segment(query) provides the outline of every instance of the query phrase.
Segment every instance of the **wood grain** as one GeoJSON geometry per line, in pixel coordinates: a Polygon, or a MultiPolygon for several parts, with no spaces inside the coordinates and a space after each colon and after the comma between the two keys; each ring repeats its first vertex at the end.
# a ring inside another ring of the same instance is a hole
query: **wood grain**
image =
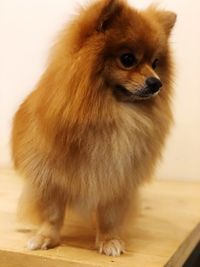
{"type": "Polygon", "coordinates": [[[43,251],[37,251],[31,252],[26,249],[26,241],[34,229],[34,226],[19,224],[16,220],[16,208],[17,202],[22,186],[22,178],[16,175],[15,171],[8,169],[0,169],[0,267],[41,267],[45,266],[52,267],[65,267],[69,266],[86,267],[98,267],[102,266],[111,267],[115,266],[134,267],[178,267],[182,265],[196,245],[200,239],[200,183],[196,182],[157,181],[144,187],[142,191],[142,206],[138,217],[134,223],[130,223],[130,227],[127,239],[127,252],[120,257],[116,258],[108,257],[98,254],[94,248],[94,228],[87,220],[78,218],[71,213],[67,214],[62,236],[62,245],[54,249],[43,251]]]}

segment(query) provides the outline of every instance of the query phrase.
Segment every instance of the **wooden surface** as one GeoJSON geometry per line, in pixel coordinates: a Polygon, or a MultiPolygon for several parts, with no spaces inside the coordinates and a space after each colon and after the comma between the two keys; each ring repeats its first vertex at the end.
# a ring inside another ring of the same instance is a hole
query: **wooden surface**
{"type": "Polygon", "coordinates": [[[98,267],[102,266],[109,267],[117,266],[130,267],[142,267],[181,266],[200,239],[200,183],[192,182],[158,181],[146,186],[142,191],[142,207],[138,218],[131,228],[129,234],[127,244],[127,252],[119,258],[108,257],[98,254],[94,248],[94,232],[92,227],[86,222],[81,222],[72,216],[69,216],[63,231],[62,245],[56,248],[45,251],[37,251],[31,252],[26,249],[26,241],[33,231],[32,227],[25,225],[21,225],[16,222],[15,214],[17,201],[22,187],[22,179],[11,170],[2,169],[0,172],[0,267],[39,267],[48,266],[48,267],[89,266],[98,267]]]}

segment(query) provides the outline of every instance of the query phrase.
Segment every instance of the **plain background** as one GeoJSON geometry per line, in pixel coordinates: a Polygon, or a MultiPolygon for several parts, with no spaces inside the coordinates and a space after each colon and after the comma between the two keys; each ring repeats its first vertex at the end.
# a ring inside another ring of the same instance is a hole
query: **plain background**
{"type": "MultiPolygon", "coordinates": [[[[9,141],[12,117],[17,108],[26,95],[33,89],[43,71],[49,50],[57,33],[76,11],[78,5],[89,1],[81,0],[72,1],[64,0],[0,0],[0,166],[11,166],[9,147],[9,141]]],[[[175,125],[168,140],[162,164],[159,165],[157,176],[161,178],[174,179],[200,179],[200,73],[200,1],[196,0],[164,0],[159,2],[161,7],[175,11],[178,15],[178,21],[172,35],[171,41],[174,52],[177,70],[175,84],[174,112],[175,116],[175,125]]],[[[129,0],[130,3],[139,8],[143,8],[153,2],[149,0],[129,0]]]]}

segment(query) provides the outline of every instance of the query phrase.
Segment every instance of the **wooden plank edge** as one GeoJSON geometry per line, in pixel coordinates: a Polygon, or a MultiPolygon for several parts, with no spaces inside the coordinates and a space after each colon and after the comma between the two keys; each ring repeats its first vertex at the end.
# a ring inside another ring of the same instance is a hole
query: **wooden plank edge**
{"type": "Polygon", "coordinates": [[[200,223],[199,223],[190,234],[178,248],[176,251],[169,260],[164,266],[165,267],[182,267],[185,262],[195,248],[198,243],[200,240],[200,223]]]}
{"type": "Polygon", "coordinates": [[[104,266],[100,264],[95,264],[84,262],[73,260],[65,259],[67,260],[61,259],[57,257],[51,257],[43,255],[38,255],[31,253],[25,253],[16,251],[0,250],[0,267],[52,267],[100,267],[104,266]]]}

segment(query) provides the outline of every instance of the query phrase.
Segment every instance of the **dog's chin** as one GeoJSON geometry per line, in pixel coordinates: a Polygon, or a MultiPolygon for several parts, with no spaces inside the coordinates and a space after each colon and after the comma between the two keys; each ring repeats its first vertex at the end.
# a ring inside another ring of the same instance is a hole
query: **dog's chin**
{"type": "Polygon", "coordinates": [[[148,88],[144,88],[135,92],[133,92],[127,89],[123,86],[121,85],[117,85],[116,87],[115,85],[114,92],[113,90],[115,96],[117,99],[117,100],[125,102],[130,102],[147,100],[152,98],[159,94],[159,92],[160,90],[154,93],[149,93],[147,89],[148,88]]]}

